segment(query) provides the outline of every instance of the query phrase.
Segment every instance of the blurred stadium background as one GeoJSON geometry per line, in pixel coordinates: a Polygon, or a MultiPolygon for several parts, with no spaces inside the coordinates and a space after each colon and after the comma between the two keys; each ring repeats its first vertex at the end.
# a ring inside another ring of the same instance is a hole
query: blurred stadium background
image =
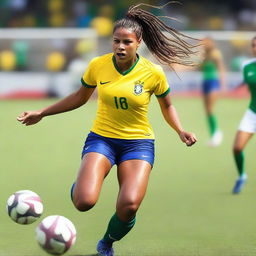
{"type": "MultiPolygon", "coordinates": [[[[42,108],[57,101],[54,97],[63,97],[80,86],[80,78],[91,58],[98,55],[111,51],[111,37],[113,21],[122,16],[130,5],[140,1],[66,0],[0,0],[0,150],[1,154],[0,187],[0,256],[44,256],[48,255],[39,249],[34,238],[34,231],[37,223],[22,227],[10,220],[5,210],[6,199],[14,192],[23,189],[33,190],[41,196],[45,208],[44,217],[57,213],[73,220],[78,232],[77,244],[66,255],[75,256],[95,256],[95,245],[105,228],[106,224],[114,209],[118,186],[114,169],[110,174],[103,189],[99,202],[96,207],[87,213],[81,213],[75,210],[69,198],[69,190],[78,169],[80,161],[80,153],[84,139],[89,131],[97,106],[93,99],[84,107],[72,112],[50,118],[33,127],[23,127],[15,119],[22,111],[42,108]]],[[[224,137],[223,144],[217,148],[206,148],[206,142],[209,136],[205,120],[205,115],[201,99],[196,97],[199,93],[201,74],[195,70],[186,70],[182,67],[176,67],[176,72],[166,69],[168,79],[175,96],[173,100],[185,127],[198,135],[198,143],[192,148],[186,148],[164,122],[155,98],[153,97],[149,116],[156,134],[156,160],[147,195],[138,214],[138,220],[134,231],[116,246],[118,256],[251,256],[256,254],[255,189],[255,149],[251,143],[246,149],[246,165],[248,169],[249,181],[242,194],[236,197],[231,194],[231,189],[237,176],[231,150],[238,123],[248,103],[247,94],[234,95],[231,90],[242,81],[241,66],[242,61],[250,56],[250,40],[255,35],[256,21],[256,0],[232,0],[212,1],[191,0],[168,6],[161,12],[151,9],[158,15],[168,15],[178,19],[182,22],[169,21],[173,26],[187,34],[200,39],[208,35],[214,38],[224,57],[227,73],[229,93],[217,102],[216,111],[224,137]]],[[[155,5],[164,4],[168,1],[142,1],[155,5]]],[[[142,54],[149,56],[144,46],[140,50],[142,54]]]]}
{"type": "MultiPolygon", "coordinates": [[[[79,86],[81,75],[92,57],[111,51],[111,35],[114,21],[122,17],[130,5],[138,3],[138,1],[120,1],[114,0],[110,1],[56,0],[41,1],[37,0],[0,0],[0,7],[0,92],[0,98],[27,97],[65,96],[79,86]]],[[[181,22],[166,20],[168,24],[185,33],[199,39],[210,36],[216,40],[217,45],[222,51],[227,69],[228,87],[233,88],[242,80],[240,69],[241,62],[249,56],[249,43],[254,33],[256,25],[256,2],[252,0],[238,0],[208,1],[205,5],[198,1],[194,0],[189,2],[185,1],[181,4],[173,3],[162,10],[152,9],[151,11],[158,15],[167,15],[177,19],[181,22]]],[[[199,72],[184,72],[182,67],[176,67],[177,75],[167,69],[167,76],[174,91],[185,91],[194,92],[199,90],[201,77],[199,72]]],[[[143,2],[155,5],[167,4],[168,0],[148,0],[143,2]]],[[[145,47],[141,47],[140,52],[148,57],[145,47]]]]}

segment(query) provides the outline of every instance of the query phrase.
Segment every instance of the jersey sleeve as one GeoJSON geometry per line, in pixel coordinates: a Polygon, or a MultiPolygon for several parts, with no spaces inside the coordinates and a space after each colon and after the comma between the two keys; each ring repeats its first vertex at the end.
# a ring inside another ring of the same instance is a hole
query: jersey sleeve
{"type": "Polygon", "coordinates": [[[96,66],[97,58],[94,58],[89,64],[81,79],[81,81],[82,85],[88,88],[95,88],[97,86],[96,73],[96,66]]]}
{"type": "Polygon", "coordinates": [[[157,71],[157,78],[154,90],[154,95],[155,93],[156,97],[164,97],[170,92],[170,88],[166,78],[166,76],[162,68],[159,68],[157,71]]]}

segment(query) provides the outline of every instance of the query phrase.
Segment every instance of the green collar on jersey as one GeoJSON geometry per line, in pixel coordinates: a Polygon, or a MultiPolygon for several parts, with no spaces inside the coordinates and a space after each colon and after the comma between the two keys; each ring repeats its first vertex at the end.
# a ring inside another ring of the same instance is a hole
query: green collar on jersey
{"type": "Polygon", "coordinates": [[[113,63],[116,69],[121,75],[125,75],[132,71],[138,62],[140,58],[141,57],[137,54],[136,53],[137,58],[134,64],[127,70],[123,72],[120,70],[117,64],[115,56],[113,54],[112,61],[113,59],[113,63]]]}

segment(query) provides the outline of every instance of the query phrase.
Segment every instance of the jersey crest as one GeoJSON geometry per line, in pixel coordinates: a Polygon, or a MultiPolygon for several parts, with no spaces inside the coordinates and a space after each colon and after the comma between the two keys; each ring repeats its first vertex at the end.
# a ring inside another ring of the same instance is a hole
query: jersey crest
{"type": "Polygon", "coordinates": [[[134,94],[137,95],[141,95],[143,91],[144,82],[143,82],[139,80],[140,81],[136,81],[134,87],[134,94]]]}

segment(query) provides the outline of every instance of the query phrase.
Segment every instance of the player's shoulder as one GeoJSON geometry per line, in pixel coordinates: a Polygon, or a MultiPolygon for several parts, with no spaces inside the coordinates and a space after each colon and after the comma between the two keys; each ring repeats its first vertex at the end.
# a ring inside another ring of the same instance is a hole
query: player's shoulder
{"type": "Polygon", "coordinates": [[[93,58],[90,63],[92,64],[90,65],[97,65],[95,66],[101,65],[105,65],[112,61],[113,54],[111,53],[107,53],[109,54],[106,54],[99,56],[93,58]]]}
{"type": "Polygon", "coordinates": [[[244,61],[243,60],[242,67],[243,69],[250,65],[251,64],[256,63],[256,58],[251,58],[253,59],[248,59],[244,61]]]}
{"type": "Polygon", "coordinates": [[[214,59],[221,59],[222,58],[222,54],[220,50],[218,48],[214,48],[211,52],[211,57],[214,59]]]}
{"type": "Polygon", "coordinates": [[[163,68],[159,65],[154,63],[142,56],[140,56],[142,65],[143,65],[143,67],[153,74],[158,75],[163,75],[164,73],[163,68]]]}

